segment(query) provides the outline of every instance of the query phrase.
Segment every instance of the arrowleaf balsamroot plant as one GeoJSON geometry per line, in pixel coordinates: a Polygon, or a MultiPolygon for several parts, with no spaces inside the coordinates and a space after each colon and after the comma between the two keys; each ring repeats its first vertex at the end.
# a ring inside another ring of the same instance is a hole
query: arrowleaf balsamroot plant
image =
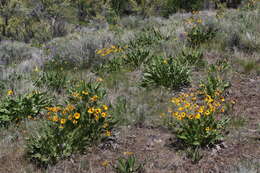
{"type": "Polygon", "coordinates": [[[0,103],[0,127],[7,127],[12,123],[18,123],[26,119],[35,119],[43,111],[44,107],[51,105],[52,101],[53,101],[52,98],[48,98],[48,96],[44,93],[36,91],[34,91],[31,93],[26,94],[22,95],[16,95],[13,90],[8,90],[7,93],[6,97],[3,98],[0,103]]]}
{"type": "Polygon", "coordinates": [[[156,55],[146,67],[143,74],[143,79],[141,84],[143,87],[156,86],[162,86],[168,88],[175,89],[179,89],[179,88],[190,84],[190,70],[188,66],[182,63],[177,59],[171,58],[164,58],[156,55]]]}
{"type": "Polygon", "coordinates": [[[100,84],[94,83],[87,83],[81,80],[75,87],[69,90],[70,95],[67,103],[63,106],[46,107],[47,112],[46,119],[48,120],[44,126],[44,129],[41,129],[39,133],[29,137],[27,141],[27,154],[30,160],[34,161],[41,166],[46,166],[49,164],[55,164],[59,159],[68,157],[75,152],[80,152],[85,151],[86,147],[98,142],[101,139],[111,135],[111,130],[114,126],[115,122],[109,112],[109,107],[101,102],[105,95],[104,90],[100,88],[100,84]]]}
{"type": "Polygon", "coordinates": [[[213,98],[206,93],[199,91],[191,92],[185,93],[181,93],[179,97],[173,97],[171,100],[172,105],[168,111],[167,122],[169,126],[173,130],[176,135],[178,139],[182,141],[184,145],[195,148],[198,147],[203,147],[214,143],[221,140],[223,138],[223,134],[226,125],[229,119],[224,115],[227,108],[225,98],[221,95],[224,94],[220,91],[216,91],[215,94],[217,97],[213,98]]]}

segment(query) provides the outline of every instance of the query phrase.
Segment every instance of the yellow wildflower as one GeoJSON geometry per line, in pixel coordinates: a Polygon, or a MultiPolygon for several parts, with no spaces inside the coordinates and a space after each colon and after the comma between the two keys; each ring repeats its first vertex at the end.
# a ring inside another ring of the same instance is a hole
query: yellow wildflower
{"type": "Polygon", "coordinates": [[[102,112],[101,115],[103,118],[107,117],[107,113],[106,112],[102,112]]]}
{"type": "Polygon", "coordinates": [[[100,108],[96,108],[98,109],[95,109],[95,113],[97,114],[101,113],[101,109],[100,108]]]}
{"type": "Polygon", "coordinates": [[[77,124],[79,122],[77,120],[73,120],[73,124],[77,124]]]}
{"type": "Polygon", "coordinates": [[[82,91],[83,96],[84,95],[88,95],[89,93],[86,91],[82,91]]]}
{"type": "Polygon", "coordinates": [[[98,121],[99,119],[99,117],[96,113],[95,115],[95,120],[98,121]]]}
{"type": "Polygon", "coordinates": [[[59,117],[56,115],[55,115],[52,120],[55,122],[58,122],[59,121],[59,117]]]}
{"type": "Polygon", "coordinates": [[[75,120],[76,119],[79,119],[80,117],[80,113],[76,112],[74,115],[75,120]]]}
{"type": "Polygon", "coordinates": [[[66,122],[66,118],[65,120],[64,118],[60,120],[61,125],[62,124],[65,124],[66,122]]]}
{"type": "Polygon", "coordinates": [[[182,116],[180,115],[178,115],[177,118],[178,120],[182,120],[182,116]]]}
{"type": "Polygon", "coordinates": [[[108,106],[107,105],[103,105],[102,107],[105,111],[108,110],[108,106]]]}
{"type": "Polygon", "coordinates": [[[96,52],[97,54],[101,54],[103,51],[103,49],[101,49],[96,52]]]}
{"type": "Polygon", "coordinates": [[[194,116],[193,115],[189,115],[189,119],[192,120],[194,116]]]}
{"type": "Polygon", "coordinates": [[[67,112],[66,109],[61,112],[63,113],[61,114],[66,115],[67,112]]]}
{"type": "Polygon", "coordinates": [[[132,155],[135,153],[131,152],[123,152],[124,155],[129,155],[127,156],[132,155]]]}
{"type": "Polygon", "coordinates": [[[199,113],[203,113],[204,111],[204,106],[200,106],[202,107],[199,107],[198,111],[199,113]]]}
{"type": "Polygon", "coordinates": [[[201,116],[200,113],[197,113],[195,116],[196,119],[200,119],[201,116]]]}
{"type": "Polygon", "coordinates": [[[179,107],[178,109],[179,111],[183,111],[185,109],[183,107],[179,107]]]}
{"type": "Polygon", "coordinates": [[[107,167],[109,165],[109,161],[106,160],[102,162],[101,165],[105,167],[107,167]]]}
{"type": "Polygon", "coordinates": [[[88,109],[88,113],[93,114],[95,110],[93,107],[88,109]]]}
{"type": "Polygon", "coordinates": [[[107,130],[105,134],[105,136],[109,136],[107,137],[111,136],[111,131],[109,131],[107,130]]]}
{"type": "Polygon", "coordinates": [[[209,115],[211,113],[208,109],[205,113],[205,115],[209,115]]]}
{"type": "Polygon", "coordinates": [[[70,104],[69,103],[65,109],[68,111],[73,111],[75,108],[76,107],[70,104]]]}
{"type": "Polygon", "coordinates": [[[7,93],[8,96],[10,96],[14,94],[15,93],[11,90],[8,90],[7,93]]]}
{"type": "Polygon", "coordinates": [[[97,101],[98,97],[96,94],[95,96],[93,96],[90,100],[94,102],[97,101]]]}
{"type": "Polygon", "coordinates": [[[185,118],[186,114],[185,112],[182,112],[181,115],[182,118],[185,118]]]}
{"type": "Polygon", "coordinates": [[[208,127],[204,130],[209,131],[210,131],[210,128],[208,127]]]}
{"type": "Polygon", "coordinates": [[[179,112],[175,112],[171,114],[174,116],[177,117],[179,114],[179,112]]]}

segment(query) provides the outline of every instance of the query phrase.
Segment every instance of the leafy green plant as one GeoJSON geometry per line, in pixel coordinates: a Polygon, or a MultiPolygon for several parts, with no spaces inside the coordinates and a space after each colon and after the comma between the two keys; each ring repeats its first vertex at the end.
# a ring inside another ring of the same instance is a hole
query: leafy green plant
{"type": "Polygon", "coordinates": [[[129,157],[122,157],[118,159],[116,164],[117,165],[113,166],[115,172],[118,173],[138,173],[142,171],[143,171],[143,167],[144,165],[137,162],[137,161],[136,157],[132,154],[130,155],[127,156],[129,157]]]}
{"type": "Polygon", "coordinates": [[[203,5],[201,4],[203,4],[202,0],[196,0],[192,1],[186,0],[165,0],[166,2],[164,6],[163,15],[167,17],[168,16],[171,14],[175,13],[181,10],[192,11],[201,9],[203,5]]]}
{"type": "Polygon", "coordinates": [[[173,58],[167,58],[169,59],[164,58],[157,56],[159,57],[153,57],[152,61],[149,63],[144,71],[143,78],[141,85],[144,87],[153,86],[162,86],[173,89],[178,89],[183,86],[188,85],[190,82],[190,70],[188,66],[173,58]]]}
{"type": "Polygon", "coordinates": [[[179,61],[183,64],[188,64],[186,65],[194,66],[199,69],[200,68],[204,66],[205,65],[205,61],[203,59],[203,54],[200,50],[192,48],[186,47],[184,47],[181,53],[178,58],[179,61]]]}
{"type": "Polygon", "coordinates": [[[200,90],[201,90],[209,95],[214,98],[215,98],[215,95],[216,91],[220,91],[222,92],[229,87],[230,87],[230,83],[224,79],[222,78],[223,74],[226,74],[229,68],[229,64],[228,64],[224,61],[220,62],[219,61],[216,65],[212,64],[209,66],[206,79],[200,81],[200,90]]]}
{"type": "Polygon", "coordinates": [[[52,99],[47,97],[46,93],[34,92],[24,95],[15,96],[12,90],[8,90],[8,96],[7,96],[1,101],[0,106],[0,126],[2,127],[6,127],[11,124],[10,123],[14,122],[17,123],[27,118],[36,118],[41,112],[45,107],[50,105],[52,101],[52,99]]]}
{"type": "Polygon", "coordinates": [[[72,153],[85,151],[86,147],[90,146],[111,135],[111,130],[116,123],[113,119],[109,112],[109,109],[107,105],[102,104],[102,99],[105,95],[105,91],[101,88],[99,84],[81,81],[72,86],[75,86],[69,90],[70,95],[66,104],[62,106],[47,107],[47,118],[50,122],[47,123],[46,130],[39,131],[38,135],[31,136],[27,141],[27,154],[29,159],[42,166],[46,166],[49,164],[54,164],[59,160],[66,157],[69,157],[72,153]]]}
{"type": "Polygon", "coordinates": [[[134,68],[136,68],[146,61],[148,56],[149,56],[150,52],[148,49],[140,48],[135,48],[137,49],[128,50],[126,53],[124,58],[123,59],[123,63],[128,66],[134,68]]]}
{"type": "Polygon", "coordinates": [[[197,163],[198,161],[202,159],[203,156],[200,152],[200,148],[198,147],[194,148],[188,148],[186,151],[187,157],[190,158],[193,163],[197,163]]]}
{"type": "Polygon", "coordinates": [[[214,24],[212,23],[208,23],[204,24],[201,18],[196,17],[192,16],[192,17],[186,20],[187,24],[186,30],[188,43],[193,47],[196,47],[201,45],[201,44],[206,42],[214,38],[215,37],[218,30],[214,24]]]}
{"type": "Polygon", "coordinates": [[[164,37],[159,30],[157,30],[154,28],[146,28],[141,32],[137,34],[136,33],[135,39],[131,40],[128,47],[133,49],[136,48],[144,47],[156,44],[157,43],[161,40],[165,38],[164,37]]]}
{"type": "Polygon", "coordinates": [[[38,87],[41,87],[45,86],[53,90],[57,91],[61,91],[61,89],[65,88],[67,80],[66,73],[61,70],[50,70],[52,71],[38,72],[40,73],[38,79],[37,78],[34,82],[34,85],[38,87]]]}
{"type": "Polygon", "coordinates": [[[174,97],[171,101],[173,104],[173,106],[169,108],[169,115],[170,121],[169,125],[173,130],[179,140],[183,142],[184,146],[191,147],[194,149],[198,147],[203,147],[214,144],[219,141],[223,139],[223,133],[229,119],[221,115],[226,111],[225,98],[221,96],[222,92],[218,92],[218,97],[214,98],[214,99],[209,95],[200,91],[196,91],[194,92],[183,93],[178,97],[174,97]]]}
{"type": "Polygon", "coordinates": [[[109,73],[119,71],[122,69],[123,63],[123,58],[119,57],[115,57],[113,58],[110,60],[109,60],[106,62],[100,65],[96,68],[94,68],[93,72],[100,73],[109,73]]]}

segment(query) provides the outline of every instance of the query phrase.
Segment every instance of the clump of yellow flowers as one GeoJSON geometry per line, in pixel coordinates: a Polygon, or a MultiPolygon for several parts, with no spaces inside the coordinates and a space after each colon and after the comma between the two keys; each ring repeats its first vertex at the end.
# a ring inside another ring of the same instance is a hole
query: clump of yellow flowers
{"type": "Polygon", "coordinates": [[[182,140],[185,144],[193,146],[203,146],[214,143],[222,138],[222,132],[228,120],[226,117],[224,119],[222,116],[225,112],[227,107],[226,104],[227,104],[222,92],[218,90],[214,92],[216,97],[213,98],[209,95],[201,91],[195,90],[186,93],[182,93],[177,97],[173,97],[171,100],[171,105],[168,109],[168,113],[167,120],[168,125],[173,128],[178,138],[182,140]]]}
{"type": "Polygon", "coordinates": [[[101,90],[98,90],[100,84],[92,84],[81,81],[73,89],[69,91],[70,94],[68,103],[64,106],[60,106],[48,107],[46,108],[47,112],[47,119],[55,123],[61,129],[65,129],[86,128],[86,130],[97,135],[111,136],[112,122],[112,117],[109,113],[109,107],[102,103],[102,98],[104,94],[102,94],[101,90]],[[92,128],[88,130],[87,128],[92,128]]]}
{"type": "Polygon", "coordinates": [[[111,117],[107,111],[108,111],[108,107],[107,105],[103,105],[100,107],[86,107],[85,111],[79,110],[78,112],[76,106],[72,105],[73,104],[69,104],[64,107],[46,107],[46,110],[48,110],[47,117],[47,119],[55,123],[62,129],[67,126],[70,128],[73,126],[74,127],[78,127],[87,122],[84,121],[92,122],[94,124],[100,124],[102,127],[104,131],[104,135],[109,136],[111,136],[111,132],[109,130],[109,122],[106,121],[106,119],[111,117]]]}
{"type": "Polygon", "coordinates": [[[122,52],[123,50],[124,49],[118,46],[112,45],[110,47],[101,49],[96,51],[96,54],[103,56],[109,55],[109,54],[113,53],[122,52]]]}

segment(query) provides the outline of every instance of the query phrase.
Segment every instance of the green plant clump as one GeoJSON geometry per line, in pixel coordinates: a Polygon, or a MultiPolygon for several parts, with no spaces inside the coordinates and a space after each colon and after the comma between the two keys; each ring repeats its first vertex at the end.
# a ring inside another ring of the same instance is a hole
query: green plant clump
{"type": "Polygon", "coordinates": [[[167,88],[175,89],[179,89],[184,86],[188,85],[190,82],[190,70],[188,66],[184,64],[183,64],[178,60],[173,58],[169,58],[167,59],[157,56],[159,57],[153,57],[151,63],[149,63],[144,71],[143,78],[141,85],[144,87],[153,86],[163,86],[167,88]]]}
{"type": "Polygon", "coordinates": [[[15,96],[13,91],[9,90],[8,92],[8,96],[7,96],[1,101],[0,106],[0,126],[3,127],[7,127],[12,123],[18,123],[23,120],[27,118],[36,118],[45,107],[50,105],[52,103],[52,99],[48,98],[46,94],[47,93],[34,92],[24,95],[15,96]]]}
{"type": "Polygon", "coordinates": [[[60,159],[69,157],[71,154],[85,151],[87,147],[97,143],[102,139],[111,136],[111,131],[115,123],[112,116],[111,116],[107,105],[102,104],[102,99],[105,95],[104,90],[100,87],[100,83],[87,83],[82,81],[75,84],[75,86],[68,91],[70,95],[67,102],[64,106],[47,107],[47,116],[43,126],[40,130],[30,136],[27,140],[27,154],[28,158],[40,166],[45,167],[57,163],[60,159]]]}

